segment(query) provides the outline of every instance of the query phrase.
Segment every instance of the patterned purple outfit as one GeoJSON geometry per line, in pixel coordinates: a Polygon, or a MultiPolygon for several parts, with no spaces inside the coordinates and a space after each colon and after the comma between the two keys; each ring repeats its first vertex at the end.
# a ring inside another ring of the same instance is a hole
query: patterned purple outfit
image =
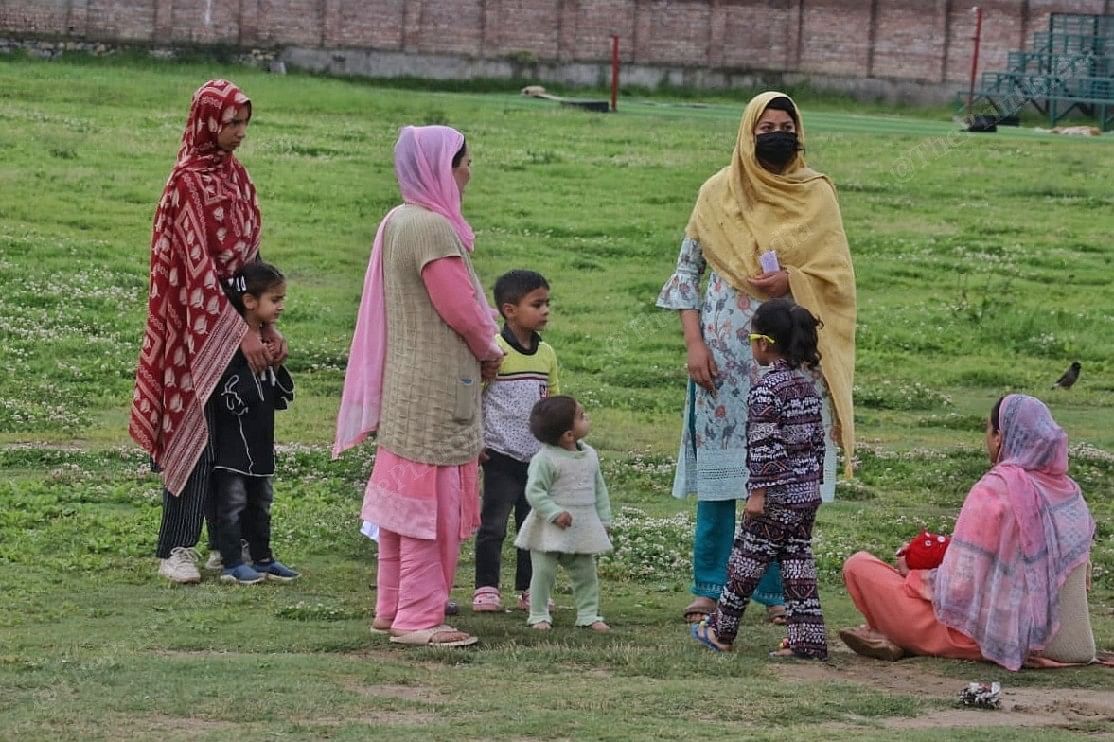
{"type": "Polygon", "coordinates": [[[812,380],[801,371],[792,369],[783,361],[774,361],[767,375],[753,386],[748,395],[747,446],[748,492],[766,488],[766,502],[791,507],[817,507],[821,500],[820,488],[822,480],[825,440],[822,418],[822,405],[812,380]]]}
{"type": "Polygon", "coordinates": [[[767,375],[753,385],[748,396],[747,441],[748,491],[766,488],[765,510],[760,517],[744,519],[736,537],[728,565],[728,578],[710,622],[721,642],[734,643],[742,615],[770,562],[780,562],[788,624],[787,629],[789,646],[796,655],[823,659],[827,657],[826,633],[818,594],[815,563],[811,548],[812,528],[821,497],[825,440],[821,414],[822,404],[811,379],[804,371],[791,369],[784,361],[776,361],[767,375]]]}

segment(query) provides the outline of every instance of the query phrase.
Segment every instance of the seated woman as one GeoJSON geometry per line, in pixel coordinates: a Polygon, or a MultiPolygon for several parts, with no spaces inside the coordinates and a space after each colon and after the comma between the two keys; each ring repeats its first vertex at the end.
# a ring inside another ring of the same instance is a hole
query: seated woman
{"type": "Polygon", "coordinates": [[[867,619],[867,626],[840,631],[841,639],[857,653],[891,661],[909,654],[992,661],[1014,672],[1024,664],[1051,666],[1063,663],[1087,663],[1095,660],[1095,647],[1087,610],[1087,572],[1095,525],[1078,485],[1067,474],[1067,437],[1043,403],[1029,396],[1009,395],[996,402],[987,427],[986,448],[993,466],[970,491],[959,514],[952,541],[937,570],[908,570],[900,559],[897,569],[862,551],[850,557],[843,566],[844,581],[855,605],[867,619]]]}

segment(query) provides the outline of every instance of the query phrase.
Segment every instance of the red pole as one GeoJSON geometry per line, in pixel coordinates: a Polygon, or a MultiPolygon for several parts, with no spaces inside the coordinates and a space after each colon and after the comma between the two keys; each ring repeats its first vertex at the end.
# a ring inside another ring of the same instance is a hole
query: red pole
{"type": "Polygon", "coordinates": [[[971,115],[979,57],[981,40],[982,8],[977,6],[973,8],[976,14],[976,26],[974,38],[974,45],[970,78],[970,83],[969,94],[967,102],[967,114],[971,115]]]}
{"type": "Polygon", "coordinates": [[[610,108],[611,112],[617,112],[617,102],[619,82],[620,61],[619,58],[619,36],[616,34],[611,34],[611,75],[610,108]]]}

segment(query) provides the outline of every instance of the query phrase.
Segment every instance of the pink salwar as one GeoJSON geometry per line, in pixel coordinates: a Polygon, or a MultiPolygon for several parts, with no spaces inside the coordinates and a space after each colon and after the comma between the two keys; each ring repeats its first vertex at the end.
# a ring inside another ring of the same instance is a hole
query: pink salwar
{"type": "MultiPolygon", "coordinates": [[[[465,467],[437,467],[435,490],[437,517],[435,539],[425,539],[406,536],[382,526],[379,535],[376,618],[380,624],[390,623],[392,629],[407,632],[435,627],[445,622],[445,604],[449,597],[458,562],[461,533],[462,504],[467,497],[475,498],[475,472],[468,487],[465,467]]],[[[381,449],[379,456],[394,455],[381,449]]]]}
{"type": "Polygon", "coordinates": [[[847,559],[843,567],[843,577],[849,594],[858,610],[865,616],[868,625],[911,654],[969,660],[981,660],[982,656],[978,645],[964,634],[941,623],[936,616],[932,602],[925,596],[920,571],[915,569],[906,577],[889,564],[866,552],[858,552],[847,559]]]}
{"type": "Polygon", "coordinates": [[[456,466],[437,466],[410,461],[385,448],[379,448],[364,497],[361,518],[379,525],[376,623],[404,632],[431,628],[444,624],[444,610],[454,580],[461,542],[475,532],[479,522],[478,486],[478,461],[456,466]]]}

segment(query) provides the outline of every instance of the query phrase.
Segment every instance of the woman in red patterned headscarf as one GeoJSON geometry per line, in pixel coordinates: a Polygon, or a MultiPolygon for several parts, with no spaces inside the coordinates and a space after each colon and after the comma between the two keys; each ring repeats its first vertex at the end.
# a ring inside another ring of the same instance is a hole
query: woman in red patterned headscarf
{"type": "Polygon", "coordinates": [[[150,454],[164,481],[164,505],[157,552],[161,560],[160,573],[176,582],[199,582],[196,547],[207,502],[212,458],[206,408],[212,390],[239,347],[256,371],[283,359],[286,344],[274,329],[266,328],[262,339],[252,332],[228,300],[221,285],[248,262],[258,259],[261,228],[256,190],[249,175],[233,154],[245,135],[252,112],[251,102],[233,82],[212,79],[195,91],[178,155],[155,213],[151,249],[151,273],[147,324],[138,364],[129,429],[130,436],[150,454]]]}

